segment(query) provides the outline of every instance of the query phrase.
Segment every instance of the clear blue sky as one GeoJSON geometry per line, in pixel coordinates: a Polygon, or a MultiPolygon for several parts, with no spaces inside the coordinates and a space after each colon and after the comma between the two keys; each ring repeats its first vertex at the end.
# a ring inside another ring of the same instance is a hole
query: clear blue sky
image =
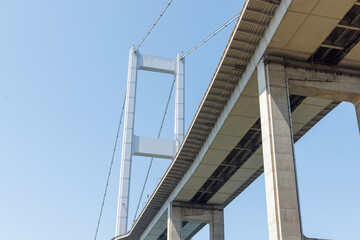
{"type": "MultiPolygon", "coordinates": [[[[0,214],[0,239],[59,240],[68,239],[85,240],[92,239],[94,235],[126,83],[128,52],[132,44],[138,43],[167,1],[91,0],[1,0],[0,5],[0,214]]],[[[343,103],[324,119],[296,144],[296,152],[304,233],[309,236],[336,239],[355,239],[359,237],[360,220],[360,141],[354,109],[351,104],[343,103]]],[[[189,49],[241,10],[243,1],[228,0],[220,1],[183,1],[175,0],[152,33],[140,49],[141,53],[174,58],[177,53],[189,49]]],[[[267,224],[263,176],[225,209],[226,239],[267,239],[267,224]]],[[[186,58],[186,129],[190,123],[213,74],[233,27],[231,26],[186,58]]],[[[141,72],[139,76],[136,128],[136,134],[152,137],[156,137],[171,82],[171,76],[141,72]]],[[[120,160],[118,154],[115,161],[98,239],[110,239],[114,234],[120,160]]],[[[134,158],[131,192],[130,217],[133,217],[149,159],[143,158],[134,158]]],[[[151,194],[170,161],[156,159],[145,194],[151,194]]],[[[173,107],[171,107],[165,123],[164,138],[172,138],[173,107]]],[[[193,240],[209,239],[205,228],[193,240]]]]}

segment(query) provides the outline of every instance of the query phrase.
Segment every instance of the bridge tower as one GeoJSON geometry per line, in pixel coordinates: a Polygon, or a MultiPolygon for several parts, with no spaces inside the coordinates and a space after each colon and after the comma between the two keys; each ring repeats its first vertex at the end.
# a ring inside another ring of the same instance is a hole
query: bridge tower
{"type": "Polygon", "coordinates": [[[179,148],[184,138],[184,60],[180,52],[175,59],[171,59],[140,54],[134,47],[130,48],[129,59],[125,111],[122,149],[121,158],[121,165],[119,187],[118,203],[116,227],[116,236],[125,234],[127,232],[128,212],[130,187],[131,173],[131,164],[133,155],[172,159],[174,155],[179,148]],[[134,133],[135,106],[136,98],[137,74],[138,70],[157,72],[174,75],[175,79],[175,112],[174,139],[170,140],[159,139],[137,136],[134,133]]]}

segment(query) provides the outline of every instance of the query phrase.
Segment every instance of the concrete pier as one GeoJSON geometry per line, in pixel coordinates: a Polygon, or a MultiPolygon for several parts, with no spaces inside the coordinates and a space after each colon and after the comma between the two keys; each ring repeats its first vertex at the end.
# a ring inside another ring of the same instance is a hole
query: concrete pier
{"type": "Polygon", "coordinates": [[[182,220],[181,208],[177,207],[174,207],[171,203],[168,209],[168,220],[167,235],[167,239],[170,240],[181,240],[181,236],[182,220]]]}
{"type": "Polygon", "coordinates": [[[167,240],[179,240],[183,239],[181,232],[183,226],[183,222],[200,222],[209,224],[210,240],[224,240],[224,214],[222,209],[217,207],[213,205],[204,205],[184,203],[174,202],[169,205],[168,212],[167,240]]]}
{"type": "Polygon", "coordinates": [[[261,60],[257,67],[258,83],[260,108],[263,156],[265,180],[267,208],[269,237],[270,240],[302,240],[302,234],[296,177],[293,148],[293,142],[291,130],[290,115],[290,111],[287,94],[287,87],[285,73],[282,65],[278,64],[265,64],[261,60]]]}
{"type": "Polygon", "coordinates": [[[212,217],[212,221],[209,223],[210,235],[210,240],[224,240],[224,215],[223,211],[213,211],[212,217]]]}

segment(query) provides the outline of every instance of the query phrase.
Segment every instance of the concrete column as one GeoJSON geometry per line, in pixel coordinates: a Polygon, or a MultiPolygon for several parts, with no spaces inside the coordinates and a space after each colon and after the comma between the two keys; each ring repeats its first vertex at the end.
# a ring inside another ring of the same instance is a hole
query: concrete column
{"type": "Polygon", "coordinates": [[[181,209],[181,207],[174,207],[172,203],[170,203],[168,210],[167,236],[167,240],[181,240],[182,218],[181,209]]]}
{"type": "Polygon", "coordinates": [[[279,64],[264,64],[262,60],[258,65],[257,69],[261,123],[262,137],[262,146],[264,166],[265,181],[267,208],[269,236],[269,240],[298,240],[302,239],[302,233],[298,197],[296,174],[293,149],[293,142],[290,121],[290,114],[287,96],[287,92],[284,68],[279,64]]]}
{"type": "Polygon", "coordinates": [[[182,54],[178,54],[176,60],[176,66],[175,87],[175,118],[174,131],[175,153],[178,150],[183,140],[184,136],[184,59],[182,58],[182,54]]]}
{"type": "Polygon", "coordinates": [[[212,210],[212,219],[209,223],[210,236],[210,240],[224,240],[224,215],[223,210],[212,210]]]}
{"type": "Polygon", "coordinates": [[[137,73],[138,56],[134,51],[134,47],[131,47],[129,55],[129,62],[128,73],[126,97],[125,108],[124,125],[123,136],[123,144],[121,156],[121,160],[120,179],[119,184],[118,207],[117,211],[116,232],[116,236],[124,234],[127,232],[128,210],[129,201],[130,183],[131,166],[133,137],[134,128],[135,104],[137,73]]]}
{"type": "Polygon", "coordinates": [[[355,107],[357,118],[359,130],[359,134],[360,132],[360,101],[359,103],[355,105],[355,107]]]}

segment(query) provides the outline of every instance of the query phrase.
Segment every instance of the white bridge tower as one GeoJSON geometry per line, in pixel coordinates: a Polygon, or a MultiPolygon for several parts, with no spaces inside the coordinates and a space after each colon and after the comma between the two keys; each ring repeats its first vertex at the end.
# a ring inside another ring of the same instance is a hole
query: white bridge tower
{"type": "Polygon", "coordinates": [[[154,157],[159,158],[172,159],[182,142],[184,137],[184,61],[181,54],[178,54],[176,59],[172,59],[143,55],[139,53],[139,51],[132,47],[129,54],[129,60],[127,84],[124,123],[123,138],[121,158],[121,165],[119,187],[118,203],[116,227],[116,236],[125,234],[127,232],[128,214],[131,172],[132,155],[154,157]],[[134,135],[135,104],[136,100],[136,96],[137,74],[138,70],[143,70],[171,74],[175,76],[175,113],[174,136],[174,140],[168,140],[144,137],[134,135]]]}

